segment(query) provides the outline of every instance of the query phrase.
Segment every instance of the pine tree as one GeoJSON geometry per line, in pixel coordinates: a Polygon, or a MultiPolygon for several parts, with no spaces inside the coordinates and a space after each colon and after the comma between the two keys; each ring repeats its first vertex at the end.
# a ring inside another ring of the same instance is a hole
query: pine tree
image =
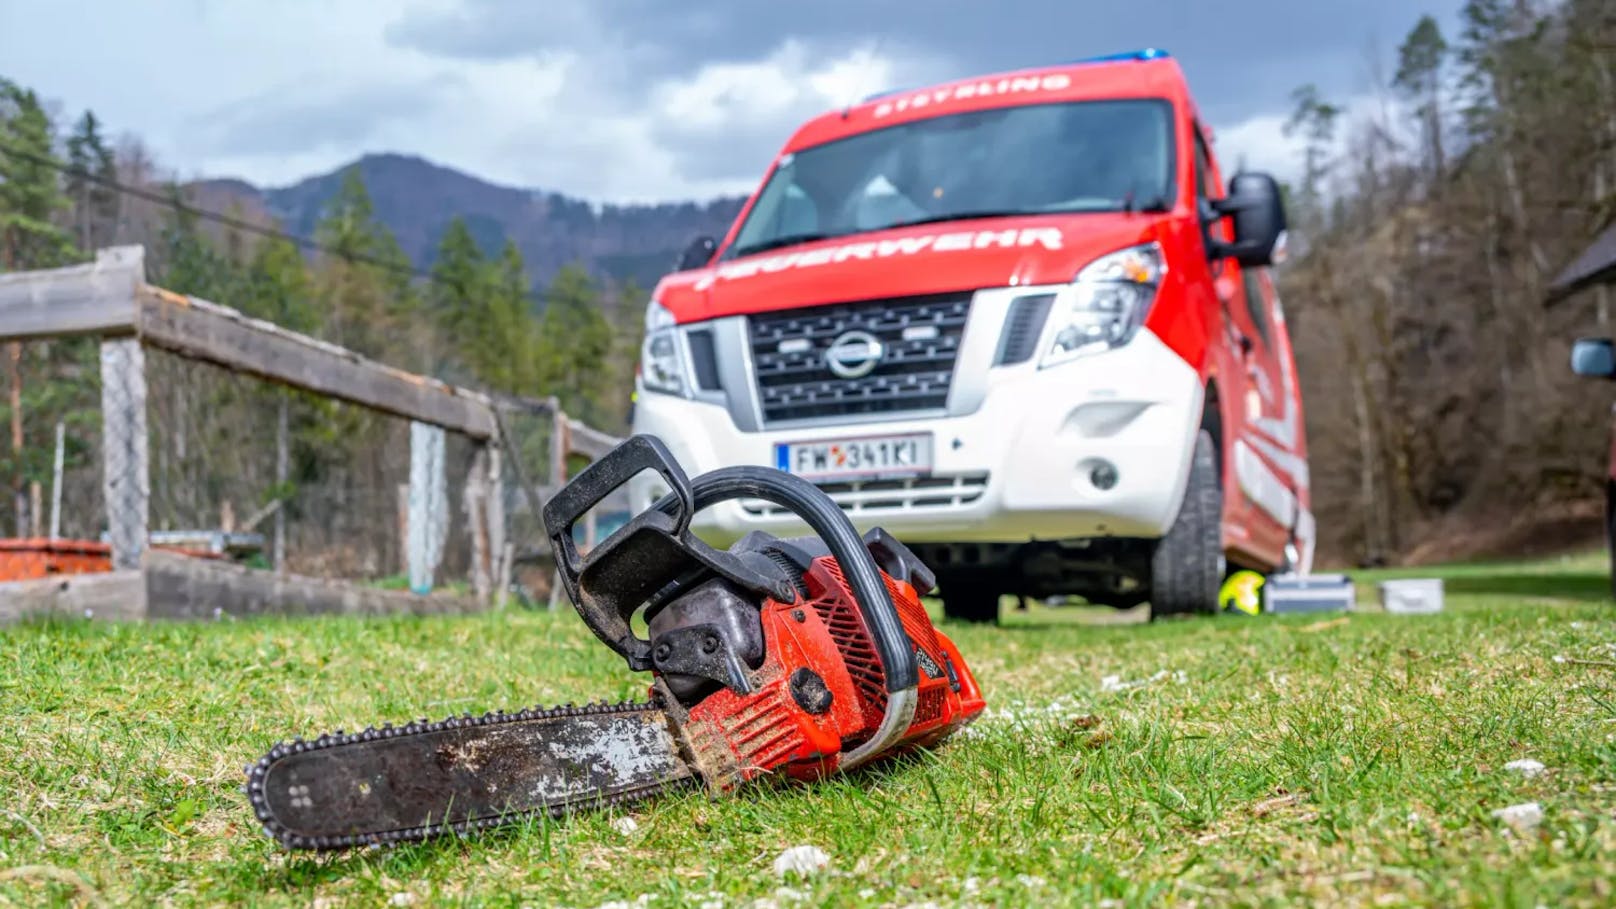
{"type": "Polygon", "coordinates": [[[608,360],[612,344],[612,328],[600,312],[598,287],[580,265],[567,265],[558,272],[545,293],[546,305],[540,331],[540,370],[546,389],[560,399],[563,408],[587,421],[598,421],[607,399],[611,378],[608,360]]]}
{"type": "Polygon", "coordinates": [[[317,295],[323,305],[329,340],[406,369],[421,369],[429,357],[422,325],[415,324],[416,298],[411,283],[411,265],[391,232],[375,218],[373,202],[356,168],[349,168],[316,229],[316,238],[324,248],[316,283],[317,295]]]}
{"type": "Polygon", "coordinates": [[[1413,104],[1420,122],[1427,158],[1427,166],[1433,182],[1440,184],[1445,167],[1442,96],[1444,88],[1444,68],[1449,48],[1435,19],[1426,14],[1411,30],[1399,50],[1399,65],[1392,84],[1413,104]]]}
{"type": "Polygon", "coordinates": [[[1298,221],[1309,228],[1318,229],[1327,221],[1323,208],[1324,182],[1328,175],[1335,137],[1336,123],[1342,111],[1338,106],[1323,99],[1315,85],[1308,84],[1296,89],[1291,96],[1296,108],[1282,130],[1287,137],[1299,135],[1304,139],[1304,169],[1297,199],[1300,211],[1298,221]]]}
{"type": "Polygon", "coordinates": [[[489,265],[464,220],[457,216],[449,224],[440,242],[432,271],[433,282],[427,293],[432,316],[451,358],[467,365],[473,363],[475,348],[482,340],[484,310],[493,291],[489,284],[489,265]]]}
{"type": "Polygon", "coordinates": [[[243,312],[272,322],[293,331],[311,335],[317,334],[320,326],[320,314],[314,303],[314,285],[307,263],[297,246],[288,240],[274,239],[259,243],[247,268],[243,288],[236,304],[243,312]]]}
{"type": "Polygon", "coordinates": [[[67,262],[73,255],[71,239],[54,221],[67,204],[58,183],[60,164],[54,153],[54,130],[35,92],[0,79],[0,269],[9,270],[49,267],[67,262]]]}
{"type": "Polygon", "coordinates": [[[88,254],[111,243],[117,224],[120,202],[119,193],[109,185],[118,178],[115,160],[102,135],[100,122],[93,112],[87,110],[75,126],[66,143],[68,171],[65,181],[65,189],[74,209],[74,229],[80,250],[88,254]]]}
{"type": "Polygon", "coordinates": [[[491,291],[486,312],[486,327],[481,336],[482,351],[475,362],[480,375],[494,387],[517,394],[536,396],[543,393],[543,350],[541,342],[540,324],[533,313],[531,283],[522,255],[514,243],[508,240],[497,260],[490,264],[488,285],[491,291]]]}
{"type": "MultiPolygon", "coordinates": [[[[630,277],[613,289],[617,302],[612,309],[613,344],[612,348],[610,385],[615,389],[633,389],[645,330],[644,313],[650,294],[630,277]]],[[[630,410],[631,398],[627,395],[619,395],[603,403],[610,420],[601,427],[609,429],[626,430],[631,416],[630,410]]]]}
{"type": "MultiPolygon", "coordinates": [[[[59,164],[54,154],[54,129],[35,92],[0,79],[0,272],[54,266],[69,260],[73,254],[71,241],[53,220],[66,205],[58,184],[59,164]]],[[[11,484],[13,521],[18,536],[28,531],[26,485],[28,478],[25,414],[29,412],[41,392],[48,392],[50,387],[32,388],[24,395],[24,349],[19,342],[10,342],[5,349],[8,394],[4,403],[10,431],[9,457],[5,459],[5,472],[11,484]]]]}
{"type": "Polygon", "coordinates": [[[233,263],[217,251],[201,230],[198,219],[189,207],[180,186],[170,183],[166,190],[170,200],[153,268],[157,283],[169,290],[229,305],[233,298],[236,284],[233,263]]]}

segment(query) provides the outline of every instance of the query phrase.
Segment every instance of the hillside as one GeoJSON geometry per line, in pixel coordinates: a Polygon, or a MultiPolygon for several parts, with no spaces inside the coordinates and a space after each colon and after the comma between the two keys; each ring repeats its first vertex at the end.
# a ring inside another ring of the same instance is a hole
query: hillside
{"type": "Polygon", "coordinates": [[[324,207],[339,187],[345,170],[357,167],[372,197],[377,217],[390,229],[417,265],[430,267],[437,244],[452,217],[463,217],[485,250],[495,252],[507,237],[517,243],[536,281],[545,281],[567,262],[581,261],[597,274],[633,279],[646,288],[670,268],[690,239],[700,234],[723,234],[745,200],[733,196],[707,202],[595,207],[592,203],[553,192],[496,185],[411,155],[366,155],[353,164],[280,188],[260,188],[236,179],[207,180],[192,187],[198,199],[212,207],[238,206],[250,213],[266,213],[280,220],[286,230],[302,235],[312,235],[324,207]]]}

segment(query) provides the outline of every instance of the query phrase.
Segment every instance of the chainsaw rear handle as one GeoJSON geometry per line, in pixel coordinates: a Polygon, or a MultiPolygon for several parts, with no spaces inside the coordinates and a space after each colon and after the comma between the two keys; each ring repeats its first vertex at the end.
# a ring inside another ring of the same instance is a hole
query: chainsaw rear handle
{"type": "MultiPolygon", "coordinates": [[[[874,558],[844,512],[822,490],[802,478],[774,469],[750,465],[716,469],[695,479],[692,484],[694,510],[698,512],[717,503],[738,498],[757,498],[785,508],[800,517],[826,544],[848,582],[872,638],[882,666],[888,698],[882,721],[874,734],[862,744],[843,754],[838,766],[845,771],[880,756],[901,739],[912,723],[917,705],[918,667],[914,647],[903,627],[874,558]]],[[[664,511],[681,506],[677,492],[663,498],[655,507],[664,511]]]]}

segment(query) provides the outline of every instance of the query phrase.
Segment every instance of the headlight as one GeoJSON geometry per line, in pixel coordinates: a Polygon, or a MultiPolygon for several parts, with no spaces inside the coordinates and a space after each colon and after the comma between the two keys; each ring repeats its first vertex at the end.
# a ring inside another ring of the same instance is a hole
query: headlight
{"type": "Polygon", "coordinates": [[[1153,242],[1102,256],[1081,270],[1074,281],[1057,296],[1046,335],[1047,341],[1040,367],[1056,365],[1086,354],[1123,346],[1137,333],[1151,307],[1166,269],[1160,245],[1153,242]]]}
{"type": "Polygon", "coordinates": [[[641,356],[641,381],[646,389],[676,395],[684,395],[686,391],[685,373],[680,340],[673,313],[653,299],[647,307],[645,317],[645,334],[641,356]]]}

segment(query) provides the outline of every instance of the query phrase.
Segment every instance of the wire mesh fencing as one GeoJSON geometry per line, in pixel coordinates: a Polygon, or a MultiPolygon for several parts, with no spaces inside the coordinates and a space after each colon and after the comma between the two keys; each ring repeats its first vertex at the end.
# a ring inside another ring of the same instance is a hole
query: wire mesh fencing
{"type": "MultiPolygon", "coordinates": [[[[0,563],[62,548],[29,539],[52,535],[100,565],[81,569],[138,568],[165,579],[148,588],[190,610],[225,597],[244,613],[256,611],[295,587],[327,611],[351,611],[398,599],[316,582],[320,579],[352,581],[376,588],[466,592],[482,603],[511,592],[533,603],[552,592],[553,566],[542,506],[568,477],[618,441],[559,412],[554,401],[493,402],[480,392],[410,373],[214,303],[147,285],[140,248],[122,248],[99,253],[94,264],[0,276],[0,343],[6,388],[0,406],[12,443],[1,447],[0,563]],[[198,561],[156,559],[159,549],[312,579],[279,581],[247,571],[216,571],[198,561]]],[[[593,513],[586,522],[584,546],[604,533],[593,513]]]]}
{"type": "Polygon", "coordinates": [[[554,564],[542,515],[543,504],[557,487],[560,476],[553,446],[557,440],[555,407],[549,402],[511,399],[495,400],[501,438],[500,453],[501,462],[492,499],[501,516],[505,530],[505,542],[495,574],[503,595],[526,607],[541,606],[549,601],[554,580],[554,564]]]}
{"type": "Polygon", "coordinates": [[[4,427],[4,444],[0,448],[0,473],[6,493],[0,507],[0,535],[28,539],[50,538],[98,540],[105,529],[101,461],[101,389],[97,340],[74,338],[0,343],[0,385],[0,427],[4,427]]]}
{"type": "Polygon", "coordinates": [[[466,590],[472,550],[465,501],[466,480],[478,446],[467,437],[362,407],[291,389],[221,367],[158,350],[146,350],[147,414],[150,422],[150,521],[153,544],[206,548],[250,565],[321,578],[358,580],[417,590],[466,590]],[[425,552],[411,577],[411,543],[425,552]]]}

